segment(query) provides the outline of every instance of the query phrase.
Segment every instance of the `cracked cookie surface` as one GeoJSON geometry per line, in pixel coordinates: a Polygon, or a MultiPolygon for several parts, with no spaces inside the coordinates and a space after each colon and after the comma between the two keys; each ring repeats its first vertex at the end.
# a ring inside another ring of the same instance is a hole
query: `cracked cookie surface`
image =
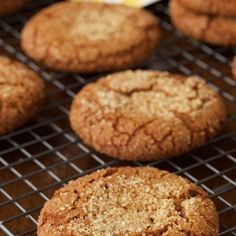
{"type": "Polygon", "coordinates": [[[211,44],[230,46],[236,46],[236,20],[232,17],[214,16],[203,14],[199,14],[192,11],[188,9],[183,5],[182,5],[180,0],[170,0],[170,16],[173,24],[179,29],[187,35],[196,39],[204,41],[211,44]]]}
{"type": "Polygon", "coordinates": [[[21,43],[22,47],[27,54],[36,61],[41,62],[52,69],[85,73],[108,71],[116,70],[136,65],[154,53],[160,34],[157,22],[157,18],[146,10],[131,8],[119,5],[113,5],[98,3],[76,3],[65,2],[52,5],[36,14],[25,26],[22,33],[21,43]]]}
{"type": "Polygon", "coordinates": [[[214,236],[218,235],[218,216],[214,204],[208,197],[206,192],[196,185],[186,179],[171,173],[148,167],[122,167],[118,168],[109,168],[98,171],[70,182],[69,184],[55,192],[53,197],[44,206],[40,214],[38,226],[38,236],[55,236],[66,235],[81,236],[85,235],[108,236],[142,236],[146,235],[153,236],[195,236],[199,235],[210,236],[214,236]]]}
{"type": "Polygon", "coordinates": [[[218,15],[233,17],[235,17],[236,15],[236,1],[234,0],[227,0],[227,4],[225,1],[219,0],[190,0],[192,1],[186,0],[179,0],[185,7],[194,12],[205,14],[218,15]]]}
{"type": "Polygon", "coordinates": [[[29,1],[30,0],[1,0],[0,7],[0,16],[5,16],[13,13],[19,10],[26,5],[29,1]]]}
{"type": "Polygon", "coordinates": [[[75,97],[72,104],[70,114],[70,122],[73,129],[82,139],[86,143],[93,147],[97,151],[119,159],[130,160],[153,160],[180,155],[202,144],[207,140],[218,133],[221,128],[225,115],[225,109],[223,101],[217,93],[212,90],[201,80],[195,77],[187,77],[170,74],[166,72],[150,71],[126,71],[109,75],[106,77],[84,87],[75,97]]]}
{"type": "Polygon", "coordinates": [[[0,56],[0,135],[10,132],[17,128],[32,118],[37,111],[43,99],[44,95],[44,86],[42,80],[32,71],[24,65],[20,63],[3,56],[0,56]]]}

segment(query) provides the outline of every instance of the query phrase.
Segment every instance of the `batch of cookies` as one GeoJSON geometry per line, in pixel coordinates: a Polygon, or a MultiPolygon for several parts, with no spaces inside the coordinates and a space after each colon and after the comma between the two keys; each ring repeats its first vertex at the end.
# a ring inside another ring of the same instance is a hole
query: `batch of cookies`
{"type": "MultiPolygon", "coordinates": [[[[118,159],[132,161],[153,161],[181,155],[203,144],[221,131],[226,115],[224,100],[201,79],[194,76],[175,75],[167,72],[132,69],[147,59],[156,51],[161,33],[156,16],[146,10],[110,4],[86,2],[75,3],[67,1],[52,4],[35,14],[24,26],[21,37],[21,46],[26,55],[40,65],[59,72],[88,73],[110,72],[110,74],[83,87],[75,97],[72,103],[69,118],[72,129],[84,142],[99,152],[118,159]]],[[[218,214],[214,205],[204,190],[184,178],[168,172],[149,167],[117,167],[100,170],[71,182],[56,192],[52,198],[45,205],[40,214],[37,233],[41,236],[91,235],[102,236],[128,235],[199,236],[216,236],[219,232],[218,214]]],[[[185,34],[208,43],[229,46],[236,46],[236,0],[170,0],[170,14],[173,24],[185,34]]],[[[45,86],[39,76],[24,65],[2,55],[0,62],[0,135],[10,133],[35,116],[44,98],[45,86]]],[[[3,0],[0,4],[0,15],[6,15],[12,13],[27,4],[28,0],[3,0]]],[[[233,72],[236,76],[236,60],[233,72]]]]}

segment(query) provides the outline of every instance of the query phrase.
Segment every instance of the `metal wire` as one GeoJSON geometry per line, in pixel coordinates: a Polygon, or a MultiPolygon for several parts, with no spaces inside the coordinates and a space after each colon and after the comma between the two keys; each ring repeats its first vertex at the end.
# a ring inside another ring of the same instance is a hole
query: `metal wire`
{"type": "MultiPolygon", "coordinates": [[[[41,8],[56,1],[50,0],[33,1],[25,10],[18,14],[0,19],[0,44],[1,52],[10,56],[22,62],[41,75],[47,86],[47,92],[46,101],[35,119],[13,133],[0,137],[0,235],[36,235],[36,224],[39,213],[45,201],[51,197],[54,191],[72,179],[103,167],[118,165],[147,165],[141,162],[128,163],[115,160],[95,152],[82,143],[80,139],[74,135],[70,128],[67,118],[70,104],[74,96],[82,86],[97,79],[100,75],[88,76],[84,77],[78,74],[58,73],[47,70],[39,66],[24,55],[19,46],[20,32],[25,22],[36,12],[41,8]]],[[[175,172],[188,178],[205,189],[216,204],[219,213],[221,229],[220,235],[236,235],[236,81],[231,77],[230,64],[236,49],[221,47],[213,47],[186,37],[175,29],[170,22],[166,2],[162,1],[148,8],[160,17],[160,24],[164,35],[162,43],[154,56],[140,67],[150,69],[167,70],[188,75],[195,74],[207,80],[210,86],[221,94],[227,104],[228,116],[224,132],[219,136],[200,148],[177,158],[147,163],[149,165],[175,172]]]]}

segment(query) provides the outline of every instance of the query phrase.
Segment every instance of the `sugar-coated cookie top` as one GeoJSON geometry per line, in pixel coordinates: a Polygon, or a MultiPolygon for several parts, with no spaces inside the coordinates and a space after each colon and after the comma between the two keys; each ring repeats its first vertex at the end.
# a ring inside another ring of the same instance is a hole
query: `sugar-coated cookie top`
{"type": "Polygon", "coordinates": [[[49,202],[45,204],[39,218],[38,233],[39,236],[70,235],[112,236],[119,235],[128,236],[135,235],[139,236],[146,235],[206,235],[216,236],[218,231],[218,223],[217,214],[213,202],[208,198],[206,193],[200,188],[185,179],[170,173],[153,168],[138,168],[124,167],[122,168],[110,168],[99,171],[71,182],[66,186],[57,191],[49,202]]]}
{"type": "Polygon", "coordinates": [[[24,65],[20,63],[3,56],[0,56],[0,134],[4,134],[13,130],[30,119],[35,112],[38,108],[44,96],[44,86],[42,81],[40,77],[34,72],[28,68],[24,65]]]}
{"type": "Polygon", "coordinates": [[[225,109],[223,101],[217,93],[208,87],[204,81],[194,76],[185,77],[164,72],[152,71],[126,71],[109,75],[100,79],[96,82],[85,86],[75,97],[71,108],[70,119],[73,130],[88,144],[95,148],[98,151],[117,158],[128,160],[153,160],[178,155],[190,150],[199,145],[217,133],[220,129],[225,116],[225,109]]]}
{"type": "Polygon", "coordinates": [[[143,9],[132,8],[120,5],[90,2],[72,3],[68,1],[54,4],[40,11],[27,22],[22,32],[21,44],[26,53],[35,60],[43,63],[52,68],[61,70],[85,72],[91,72],[109,70],[116,70],[120,68],[126,68],[130,65],[135,64],[152,54],[156,47],[160,32],[158,27],[157,18],[151,13],[143,9]]]}

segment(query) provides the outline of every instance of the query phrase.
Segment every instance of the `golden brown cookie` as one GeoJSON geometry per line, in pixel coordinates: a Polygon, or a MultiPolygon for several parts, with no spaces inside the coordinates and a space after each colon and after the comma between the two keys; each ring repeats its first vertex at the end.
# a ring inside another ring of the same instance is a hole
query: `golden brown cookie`
{"type": "Polygon", "coordinates": [[[235,80],[236,78],[236,56],[235,56],[232,63],[232,73],[235,80]]]}
{"type": "Polygon", "coordinates": [[[206,192],[196,185],[186,179],[171,173],[148,167],[121,167],[119,168],[109,168],[98,171],[86,176],[81,177],[55,192],[53,197],[44,206],[40,214],[38,228],[38,236],[62,236],[66,235],[81,236],[113,236],[117,235],[122,236],[152,236],[156,235],[169,236],[218,236],[218,216],[214,204],[208,197],[206,192]]]}
{"type": "Polygon", "coordinates": [[[179,0],[180,3],[190,10],[194,12],[205,14],[215,15],[230,16],[235,17],[236,15],[236,1],[234,0],[225,0],[227,1],[221,0],[179,0]]]}
{"type": "Polygon", "coordinates": [[[44,86],[42,80],[32,71],[24,65],[20,63],[3,56],[0,56],[0,135],[10,132],[17,128],[26,122],[33,117],[37,111],[43,99],[44,95],[44,86]]]}
{"type": "Polygon", "coordinates": [[[112,74],[106,77],[84,87],[76,96],[72,104],[70,115],[70,120],[72,128],[82,139],[86,143],[99,152],[104,153],[112,157],[127,160],[153,160],[180,155],[202,144],[207,140],[218,133],[221,128],[225,115],[225,108],[222,100],[217,93],[213,91],[201,80],[195,77],[187,77],[170,74],[166,72],[148,71],[136,70],[138,71],[128,71],[112,74]]]}
{"type": "Polygon", "coordinates": [[[173,24],[179,29],[187,35],[192,37],[206,42],[212,44],[230,46],[236,46],[236,20],[233,18],[229,18],[217,16],[213,16],[195,13],[186,8],[182,5],[180,0],[171,0],[170,5],[170,16],[173,24]]]}
{"type": "Polygon", "coordinates": [[[89,2],[85,3],[62,2],[53,5],[43,10],[34,16],[26,25],[22,33],[22,39],[21,43],[22,47],[27,54],[36,61],[41,62],[52,69],[85,73],[117,70],[130,67],[139,63],[155,52],[159,35],[159,30],[156,17],[145,10],[116,5],[89,2]]]}
{"type": "Polygon", "coordinates": [[[30,0],[1,0],[0,3],[0,16],[4,16],[10,14],[11,14],[17,11],[26,5],[29,1],[30,0]]]}

